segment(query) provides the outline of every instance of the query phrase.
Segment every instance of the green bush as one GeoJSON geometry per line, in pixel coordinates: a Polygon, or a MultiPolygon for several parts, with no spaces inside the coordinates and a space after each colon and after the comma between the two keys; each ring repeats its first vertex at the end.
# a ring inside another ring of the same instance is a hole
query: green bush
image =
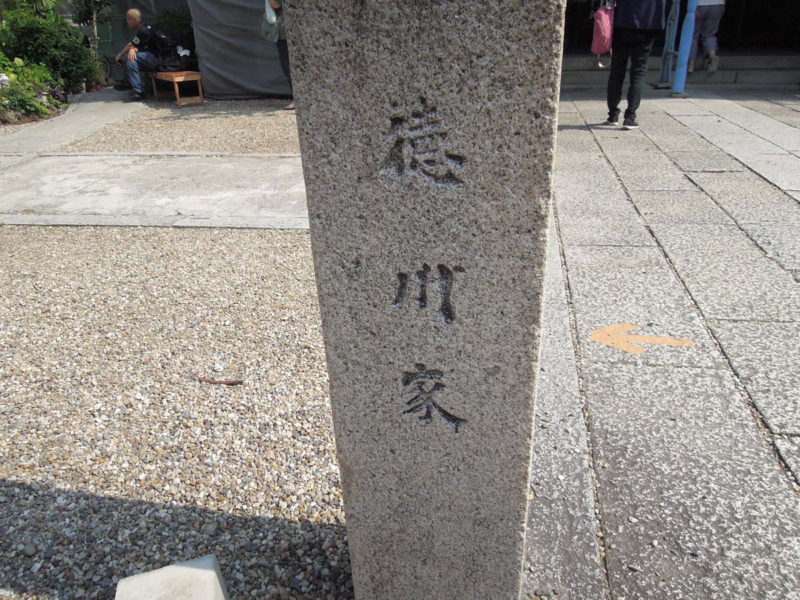
{"type": "Polygon", "coordinates": [[[4,22],[0,28],[0,49],[6,56],[23,59],[28,64],[42,64],[52,73],[62,80],[68,92],[78,92],[84,81],[99,82],[97,65],[92,56],[89,48],[84,45],[83,36],[77,28],[70,26],[61,16],[43,17],[37,15],[28,8],[4,12],[4,22]]]}
{"type": "Polygon", "coordinates": [[[1,122],[16,121],[23,119],[48,117],[53,111],[66,104],[66,97],[63,91],[63,84],[59,78],[52,75],[45,66],[25,63],[22,59],[18,58],[12,61],[0,52],[0,117],[1,122]]]}

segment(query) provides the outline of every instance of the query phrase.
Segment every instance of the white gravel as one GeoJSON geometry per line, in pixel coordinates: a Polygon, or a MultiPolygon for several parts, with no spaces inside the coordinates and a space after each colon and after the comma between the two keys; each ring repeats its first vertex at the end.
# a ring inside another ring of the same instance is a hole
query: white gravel
{"type": "Polygon", "coordinates": [[[0,226],[0,513],[0,598],[113,598],[116,581],[125,576],[215,552],[232,598],[352,598],[352,587],[330,416],[323,349],[308,235],[302,231],[133,228],[47,228],[0,226]],[[229,386],[200,382],[194,376],[218,380],[243,380],[243,385],[229,386]]]}

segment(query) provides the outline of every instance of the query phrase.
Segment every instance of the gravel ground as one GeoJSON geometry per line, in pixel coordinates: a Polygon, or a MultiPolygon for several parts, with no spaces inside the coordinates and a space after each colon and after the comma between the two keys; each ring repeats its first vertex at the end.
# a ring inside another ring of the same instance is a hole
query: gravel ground
{"type": "Polygon", "coordinates": [[[119,578],[212,553],[218,555],[231,598],[352,598],[349,561],[330,416],[324,357],[308,235],[305,231],[132,228],[4,227],[0,228],[0,357],[0,598],[112,598],[119,578]],[[200,382],[195,376],[218,380],[243,380],[240,386],[200,382]]]}
{"type": "Polygon", "coordinates": [[[257,100],[223,101],[208,100],[204,105],[192,105],[179,108],[172,102],[148,102],[143,110],[121,123],[114,123],[84,138],[59,149],[64,152],[204,152],[300,154],[294,111],[282,110],[289,100],[262,99],[257,100]]]}
{"type": "MultiPolygon", "coordinates": [[[[113,598],[119,578],[212,553],[218,556],[231,598],[352,599],[349,559],[330,416],[324,353],[307,231],[2,226],[0,230],[0,466],[0,599],[113,598]],[[205,382],[197,379],[242,380],[241,386],[205,382]]],[[[286,100],[213,101],[180,109],[169,103],[149,103],[135,115],[58,150],[65,152],[160,152],[299,153],[294,113],[281,110],[286,100]]],[[[0,127],[4,134],[46,123],[0,127]]]]}

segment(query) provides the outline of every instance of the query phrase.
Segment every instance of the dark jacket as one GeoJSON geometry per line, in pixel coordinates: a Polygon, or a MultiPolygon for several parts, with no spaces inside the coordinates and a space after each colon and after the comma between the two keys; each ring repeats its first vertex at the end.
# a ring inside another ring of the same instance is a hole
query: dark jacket
{"type": "Polygon", "coordinates": [[[136,47],[138,51],[150,52],[156,54],[158,50],[156,34],[155,30],[149,25],[141,24],[134,37],[131,42],[132,45],[136,47]]]}
{"type": "Polygon", "coordinates": [[[614,21],[614,27],[636,29],[663,30],[666,25],[666,0],[617,0],[614,21]]]}

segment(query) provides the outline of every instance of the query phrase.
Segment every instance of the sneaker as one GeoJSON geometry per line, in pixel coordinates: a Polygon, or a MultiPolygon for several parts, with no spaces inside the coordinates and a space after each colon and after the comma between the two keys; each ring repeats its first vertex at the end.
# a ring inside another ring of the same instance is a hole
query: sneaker
{"type": "Polygon", "coordinates": [[[129,94],[128,101],[130,102],[141,101],[145,101],[146,97],[144,93],[142,92],[136,92],[134,91],[129,94]]]}
{"type": "Polygon", "coordinates": [[[132,89],[131,88],[131,84],[127,81],[120,81],[114,85],[113,88],[118,91],[123,91],[132,89]]]}
{"type": "Polygon", "coordinates": [[[639,125],[633,118],[627,117],[626,117],[623,122],[623,129],[628,130],[638,129],[639,125]]]}
{"type": "Polygon", "coordinates": [[[294,102],[291,102],[290,104],[282,108],[284,109],[282,110],[293,111],[295,110],[295,106],[294,102]]]}
{"type": "Polygon", "coordinates": [[[613,113],[609,113],[609,115],[607,119],[604,124],[607,125],[615,126],[619,124],[619,115],[620,115],[619,111],[617,111],[613,113]]]}
{"type": "Polygon", "coordinates": [[[718,68],[719,64],[719,56],[717,55],[713,55],[715,56],[710,57],[710,59],[708,67],[708,72],[711,73],[716,72],[718,68]]]}

